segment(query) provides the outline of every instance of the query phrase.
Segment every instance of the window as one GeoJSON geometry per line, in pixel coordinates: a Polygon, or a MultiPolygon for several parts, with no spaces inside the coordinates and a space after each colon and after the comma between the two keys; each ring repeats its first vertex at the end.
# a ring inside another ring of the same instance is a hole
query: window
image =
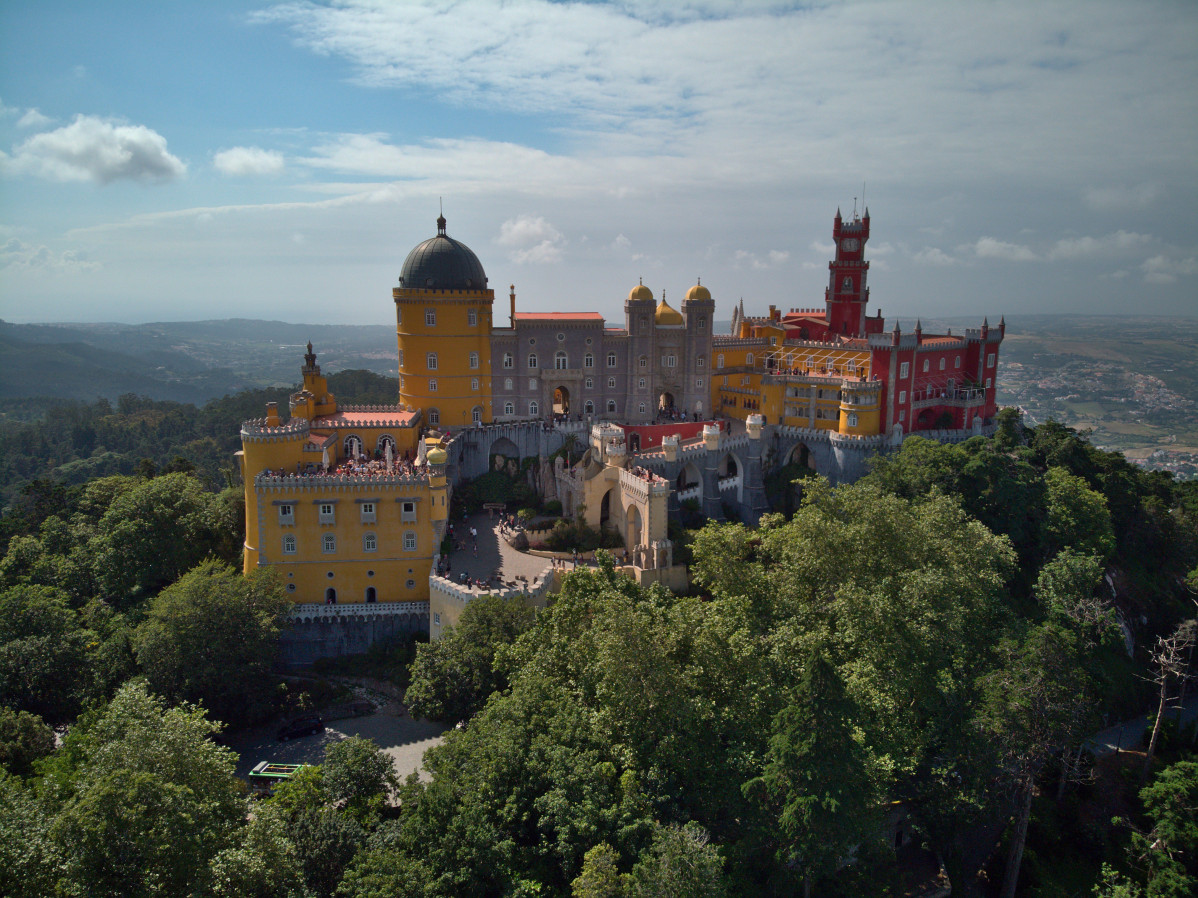
{"type": "Polygon", "coordinates": [[[593,378],[589,377],[585,379],[585,389],[592,389],[594,383],[593,378]]]}
{"type": "Polygon", "coordinates": [[[324,535],[322,539],[322,551],[327,554],[336,552],[336,536],[330,533],[324,535]]]}
{"type": "Polygon", "coordinates": [[[360,504],[360,518],[362,523],[372,523],[376,521],[376,505],[372,502],[365,502],[360,504]]]}
{"type": "Polygon", "coordinates": [[[415,531],[405,531],[403,538],[403,546],[405,551],[415,551],[417,547],[417,537],[415,531]]]}
{"type": "Polygon", "coordinates": [[[529,353],[527,361],[527,367],[530,369],[536,369],[538,366],[538,361],[536,353],[529,353]]]}
{"type": "Polygon", "coordinates": [[[436,378],[429,378],[428,392],[436,392],[438,388],[437,387],[437,382],[436,378]]]}
{"type": "Polygon", "coordinates": [[[471,384],[471,388],[473,392],[478,392],[480,388],[480,383],[478,378],[472,378],[471,384]]]}
{"type": "MultiPolygon", "coordinates": [[[[415,588],[415,579],[408,579],[406,582],[406,589],[410,590],[415,588]]],[[[439,623],[439,619],[437,622],[439,623]]]]}
{"type": "Polygon", "coordinates": [[[961,367],[961,360],[960,356],[955,356],[954,367],[958,369],[961,367]]]}
{"type": "Polygon", "coordinates": [[[676,366],[676,356],[671,354],[665,356],[663,360],[665,367],[671,368],[676,366]]]}
{"type": "Polygon", "coordinates": [[[404,365],[404,351],[401,349],[399,352],[399,365],[401,369],[404,365]]]}
{"type": "Polygon", "coordinates": [[[439,626],[441,622],[440,620],[440,616],[439,612],[434,612],[434,624],[439,626]]]}
{"type": "Polygon", "coordinates": [[[468,326],[477,326],[478,320],[476,309],[471,308],[467,310],[468,326]]]}
{"type": "Polygon", "coordinates": [[[646,388],[646,379],[642,377],[638,381],[638,388],[642,390],[646,388]]]}
{"type": "Polygon", "coordinates": [[[946,364],[946,360],[942,357],[939,361],[939,370],[945,370],[946,364]]]}
{"type": "Polygon", "coordinates": [[[435,426],[440,424],[440,414],[438,409],[433,408],[428,410],[428,419],[430,424],[435,426]]]}
{"type": "Polygon", "coordinates": [[[847,365],[847,372],[850,374],[856,374],[856,361],[850,360],[847,365]]]}
{"type": "Polygon", "coordinates": [[[365,594],[365,599],[366,603],[377,603],[377,590],[373,587],[367,587],[365,594]]]}
{"type": "Polygon", "coordinates": [[[646,413],[646,405],[644,402],[640,402],[638,407],[638,411],[642,415],[646,413]]]}
{"type": "Polygon", "coordinates": [[[539,404],[535,401],[530,401],[528,406],[529,410],[529,414],[532,416],[539,416],[539,404]]]}
{"type": "Polygon", "coordinates": [[[278,506],[279,523],[283,525],[291,525],[295,523],[294,516],[294,506],[288,504],[278,506]]]}
{"type": "Polygon", "coordinates": [[[900,391],[898,400],[899,404],[906,404],[907,395],[906,391],[900,391]]]}
{"type": "Polygon", "coordinates": [[[568,368],[568,355],[563,351],[558,351],[555,355],[555,370],[564,370],[568,368]]]}
{"type": "Polygon", "coordinates": [[[589,369],[594,367],[594,357],[592,353],[589,352],[584,355],[584,367],[589,369]]]}
{"type": "Polygon", "coordinates": [[[334,505],[331,503],[320,503],[318,511],[319,512],[318,519],[320,524],[331,524],[335,523],[335,516],[334,505]]]}
{"type": "Polygon", "coordinates": [[[717,369],[723,369],[725,363],[723,354],[719,354],[717,357],[717,369]]]}
{"type": "Polygon", "coordinates": [[[616,367],[617,363],[617,357],[615,353],[608,353],[607,358],[607,367],[612,368],[616,367]]]}
{"type": "Polygon", "coordinates": [[[909,375],[909,362],[904,361],[900,365],[900,372],[899,377],[903,379],[907,378],[909,375]]]}
{"type": "Polygon", "coordinates": [[[607,381],[607,385],[608,389],[614,389],[616,386],[616,379],[613,377],[609,377],[607,381]]]}
{"type": "Polygon", "coordinates": [[[509,391],[513,389],[513,378],[505,378],[504,385],[505,389],[509,391]]]}
{"type": "Polygon", "coordinates": [[[858,427],[858,418],[857,413],[853,413],[849,413],[847,417],[847,422],[849,427],[858,427]]]}
{"type": "Polygon", "coordinates": [[[283,538],[282,550],[284,554],[291,555],[296,554],[297,548],[296,536],[289,534],[283,537],[283,538]]]}
{"type": "Polygon", "coordinates": [[[747,353],[745,363],[748,366],[753,366],[755,359],[753,353],[747,353]]]}
{"type": "Polygon", "coordinates": [[[528,384],[528,390],[536,390],[538,387],[537,378],[530,378],[528,384]]]}
{"type": "Polygon", "coordinates": [[[928,373],[930,369],[930,360],[925,359],[923,363],[923,373],[928,373]]]}
{"type": "Polygon", "coordinates": [[[479,368],[479,354],[476,352],[471,352],[469,355],[469,366],[471,369],[475,369],[479,368]]]}
{"type": "Polygon", "coordinates": [[[514,361],[512,353],[505,352],[503,355],[503,368],[510,369],[514,367],[514,361]]]}
{"type": "Polygon", "coordinates": [[[697,320],[697,328],[700,332],[705,331],[706,327],[706,320],[704,316],[700,316],[697,320]]]}
{"type": "Polygon", "coordinates": [[[615,413],[617,409],[615,400],[610,400],[610,398],[607,402],[607,411],[611,413],[615,413]]]}
{"type": "Polygon", "coordinates": [[[706,364],[706,360],[705,356],[698,356],[696,362],[696,368],[705,368],[706,364]]]}
{"type": "Polygon", "coordinates": [[[402,325],[402,319],[403,317],[402,312],[402,308],[397,308],[397,325],[402,325]]]}
{"type": "Polygon", "coordinates": [[[777,337],[772,335],[769,339],[771,347],[772,346],[776,346],[777,344],[777,337]]]}
{"type": "Polygon", "coordinates": [[[426,358],[427,370],[433,371],[438,369],[438,360],[436,352],[428,352],[426,358]]]}
{"type": "Polygon", "coordinates": [[[996,361],[996,353],[990,353],[987,357],[986,368],[994,368],[996,361]]]}
{"type": "Polygon", "coordinates": [[[594,405],[591,400],[587,400],[584,405],[584,409],[585,413],[589,415],[594,413],[594,405]]]}
{"type": "Polygon", "coordinates": [[[991,387],[992,379],[988,377],[985,381],[985,388],[988,389],[991,387]]]}
{"type": "Polygon", "coordinates": [[[904,423],[905,419],[905,410],[900,410],[899,417],[899,421],[904,423]]]}
{"type": "Polygon", "coordinates": [[[638,365],[641,370],[647,369],[648,361],[645,355],[640,356],[638,361],[638,365]]]}
{"type": "Polygon", "coordinates": [[[695,384],[696,382],[696,388],[702,389],[704,385],[704,378],[697,378],[695,384]]]}
{"type": "Polygon", "coordinates": [[[432,327],[436,325],[436,311],[433,309],[426,309],[425,314],[425,318],[426,326],[432,327]]]}
{"type": "Polygon", "coordinates": [[[510,402],[506,402],[504,406],[504,414],[509,416],[514,414],[514,403],[510,402]]]}
{"type": "Polygon", "coordinates": [[[370,532],[363,534],[363,552],[373,552],[377,551],[377,539],[376,534],[370,532]]]}
{"type": "Polygon", "coordinates": [[[565,337],[564,333],[559,332],[556,336],[557,341],[560,342],[564,342],[565,338],[565,337]]]}
{"type": "Polygon", "coordinates": [[[408,501],[406,500],[401,502],[401,522],[416,522],[416,505],[414,501],[408,501]]]}

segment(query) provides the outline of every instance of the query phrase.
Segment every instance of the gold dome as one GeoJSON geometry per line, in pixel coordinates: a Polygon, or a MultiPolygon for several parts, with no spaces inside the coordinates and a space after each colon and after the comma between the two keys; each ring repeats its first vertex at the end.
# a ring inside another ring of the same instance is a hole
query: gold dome
{"type": "Polygon", "coordinates": [[[681,313],[669,306],[663,297],[655,311],[655,323],[658,325],[684,325],[684,320],[681,313]]]}
{"type": "Polygon", "coordinates": [[[711,295],[709,290],[700,284],[697,284],[689,289],[685,298],[688,300],[711,300],[711,295]]]}
{"type": "Polygon", "coordinates": [[[445,449],[437,447],[429,450],[426,456],[426,460],[429,465],[445,465],[448,459],[448,455],[445,449]]]}
{"type": "Polygon", "coordinates": [[[632,289],[628,296],[628,301],[641,300],[653,300],[653,295],[650,289],[641,283],[632,289]]]}

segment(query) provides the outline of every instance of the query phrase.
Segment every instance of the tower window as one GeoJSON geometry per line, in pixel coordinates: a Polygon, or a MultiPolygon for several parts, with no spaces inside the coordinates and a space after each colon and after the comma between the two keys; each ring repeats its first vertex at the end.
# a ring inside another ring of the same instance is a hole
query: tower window
{"type": "Polygon", "coordinates": [[[508,369],[513,368],[514,364],[513,357],[511,353],[504,353],[503,358],[503,368],[508,369]]]}
{"type": "Polygon", "coordinates": [[[748,367],[754,365],[755,359],[753,352],[746,355],[745,363],[748,367]]]}
{"type": "Polygon", "coordinates": [[[377,536],[373,533],[367,533],[363,535],[363,552],[373,552],[377,551],[377,536]]]}
{"type": "Polygon", "coordinates": [[[925,359],[923,363],[923,373],[928,373],[930,369],[930,360],[925,359]]]}
{"type": "Polygon", "coordinates": [[[438,358],[436,352],[428,352],[426,358],[427,370],[433,371],[438,369],[438,358]]]}
{"type": "Polygon", "coordinates": [[[471,414],[472,424],[478,425],[482,423],[482,409],[478,406],[473,407],[471,414]]]}
{"type": "Polygon", "coordinates": [[[584,367],[589,369],[593,367],[594,363],[594,359],[593,354],[588,352],[584,357],[584,367]]]}
{"type": "Polygon", "coordinates": [[[471,308],[467,310],[468,326],[477,326],[478,321],[476,309],[471,308]]]}
{"type": "Polygon", "coordinates": [[[696,378],[696,388],[703,388],[704,384],[703,378],[696,378]]]}
{"type": "Polygon", "coordinates": [[[536,369],[538,366],[538,359],[536,353],[531,353],[528,355],[527,366],[530,369],[536,369]]]}
{"type": "Polygon", "coordinates": [[[900,391],[898,400],[899,404],[905,404],[907,399],[907,395],[906,391],[900,391]]]}
{"type": "Polygon", "coordinates": [[[617,363],[617,355],[613,352],[607,354],[607,365],[610,369],[616,367],[617,363]]]}
{"type": "Polygon", "coordinates": [[[479,366],[479,354],[476,352],[471,352],[469,355],[469,367],[472,369],[477,369],[479,366]]]}
{"type": "Polygon", "coordinates": [[[646,356],[643,355],[638,358],[638,367],[642,370],[646,369],[648,365],[648,361],[646,356]]]}
{"type": "Polygon", "coordinates": [[[593,378],[589,377],[585,379],[585,389],[592,389],[594,383],[593,378]]]}
{"type": "Polygon", "coordinates": [[[568,368],[568,355],[563,351],[558,351],[555,355],[555,369],[560,370],[564,370],[568,368]]]}
{"type": "Polygon", "coordinates": [[[514,403],[510,402],[506,402],[504,406],[504,414],[509,416],[514,414],[514,403]]]}
{"type": "Polygon", "coordinates": [[[954,368],[959,369],[961,366],[961,360],[960,356],[956,356],[954,362],[954,368]]]}
{"type": "Polygon", "coordinates": [[[900,365],[900,370],[899,377],[903,379],[907,378],[909,375],[909,362],[904,361],[900,365]]]}
{"type": "Polygon", "coordinates": [[[638,410],[641,415],[646,414],[646,403],[642,402],[638,405],[638,410]]]}
{"type": "Polygon", "coordinates": [[[336,535],[329,533],[331,534],[325,534],[322,539],[322,551],[327,554],[336,553],[336,535]]]}
{"type": "Polygon", "coordinates": [[[676,356],[671,354],[663,357],[663,365],[666,367],[671,368],[676,366],[676,356]]]}
{"type": "Polygon", "coordinates": [[[607,385],[608,389],[614,389],[616,386],[616,379],[613,377],[609,377],[607,380],[607,385]]]}
{"type": "Polygon", "coordinates": [[[282,550],[284,554],[291,555],[296,554],[297,548],[296,536],[289,534],[283,537],[283,541],[282,550]]]}
{"type": "Polygon", "coordinates": [[[696,362],[696,367],[701,369],[706,367],[706,360],[705,356],[698,356],[696,362]]]}
{"type": "Polygon", "coordinates": [[[614,414],[617,410],[616,401],[609,399],[607,403],[607,411],[614,414]]]}
{"type": "Polygon", "coordinates": [[[638,388],[642,390],[646,388],[646,379],[642,377],[638,379],[638,388]]]}
{"type": "Polygon", "coordinates": [[[417,547],[417,537],[415,531],[405,531],[403,538],[403,546],[405,551],[415,551],[417,547]]]}
{"type": "Polygon", "coordinates": [[[697,320],[697,328],[700,332],[705,331],[706,327],[706,320],[704,316],[700,316],[697,320]]]}
{"type": "Polygon", "coordinates": [[[403,368],[405,363],[404,360],[404,350],[400,349],[399,352],[399,364],[400,368],[403,368]]]}
{"type": "Polygon", "coordinates": [[[478,392],[480,387],[480,382],[478,378],[472,378],[471,386],[472,392],[478,392]]]}
{"type": "Polygon", "coordinates": [[[426,326],[432,327],[436,325],[436,311],[430,308],[425,310],[425,318],[426,326]]]}
{"type": "Polygon", "coordinates": [[[946,366],[946,361],[943,357],[939,361],[939,370],[944,371],[946,366]]]}
{"type": "Polygon", "coordinates": [[[994,368],[996,361],[996,354],[990,353],[987,357],[986,368],[994,368]]]}
{"type": "Polygon", "coordinates": [[[594,405],[591,400],[587,400],[584,405],[584,409],[585,413],[589,415],[594,413],[594,405]]]}
{"type": "Polygon", "coordinates": [[[853,413],[849,413],[847,417],[847,422],[849,427],[858,427],[858,418],[857,413],[853,413]]]}
{"type": "Polygon", "coordinates": [[[530,401],[528,405],[529,413],[532,416],[539,416],[539,407],[537,401],[530,401]]]}
{"type": "Polygon", "coordinates": [[[538,383],[537,378],[529,378],[528,387],[529,390],[536,390],[538,387],[538,383]]]}
{"type": "Polygon", "coordinates": [[[513,378],[505,378],[504,385],[505,385],[505,389],[509,391],[513,389],[513,378]]]}
{"type": "Polygon", "coordinates": [[[430,378],[429,381],[428,388],[429,392],[437,392],[437,380],[434,378],[430,378]]]}

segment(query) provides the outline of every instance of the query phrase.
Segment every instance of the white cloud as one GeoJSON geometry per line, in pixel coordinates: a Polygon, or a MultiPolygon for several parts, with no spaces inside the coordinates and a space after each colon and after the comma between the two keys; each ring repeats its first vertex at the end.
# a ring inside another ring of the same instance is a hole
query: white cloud
{"type": "Polygon", "coordinates": [[[968,247],[977,257],[1022,262],[1038,260],[1036,254],[1028,247],[1022,245],[1001,241],[991,237],[983,237],[968,247]]]}
{"type": "Polygon", "coordinates": [[[611,246],[614,249],[622,251],[626,251],[630,249],[632,245],[631,241],[621,232],[612,242],[611,246]]]}
{"type": "Polygon", "coordinates": [[[499,245],[509,249],[509,259],[520,264],[527,263],[540,264],[560,262],[565,239],[562,234],[551,224],[542,217],[534,217],[527,214],[503,222],[500,227],[500,234],[496,241],[499,245]]]}
{"type": "Polygon", "coordinates": [[[764,258],[757,253],[745,250],[738,250],[733,254],[734,261],[738,267],[744,264],[756,270],[766,270],[778,267],[789,259],[790,253],[786,251],[774,250],[768,251],[764,258]]]}
{"type": "Polygon", "coordinates": [[[282,153],[262,149],[257,147],[235,147],[217,152],[213,158],[213,163],[217,170],[224,174],[236,176],[259,175],[271,175],[281,173],[286,165],[282,153]]]}
{"type": "Polygon", "coordinates": [[[1088,207],[1097,211],[1111,211],[1140,210],[1148,208],[1160,196],[1160,186],[1152,183],[1143,183],[1135,185],[1110,185],[1103,187],[1087,187],[1083,192],[1083,200],[1088,207]]]}
{"type": "Polygon", "coordinates": [[[1182,259],[1173,259],[1160,254],[1148,259],[1140,265],[1145,282],[1155,284],[1168,284],[1176,282],[1180,277],[1193,275],[1198,273],[1198,259],[1193,256],[1182,259]]]}
{"type": "Polygon", "coordinates": [[[35,108],[30,108],[18,119],[17,126],[21,128],[40,128],[44,127],[52,122],[51,118],[43,114],[35,108]]]}
{"type": "Polygon", "coordinates": [[[917,264],[928,265],[938,267],[947,267],[957,264],[957,260],[940,249],[935,247],[925,247],[925,248],[913,254],[912,258],[917,264]]]}
{"type": "Polygon", "coordinates": [[[16,171],[55,181],[92,181],[103,184],[123,179],[146,181],[168,181],[186,174],[186,165],[168,152],[165,138],[146,126],[121,124],[91,116],[78,115],[70,125],[32,136],[16,148],[6,166],[16,171]]]}
{"type": "Polygon", "coordinates": [[[822,258],[829,259],[832,257],[835,251],[835,246],[832,242],[824,243],[817,241],[813,241],[809,246],[810,249],[822,258]]]}
{"type": "Polygon", "coordinates": [[[1059,240],[1048,253],[1049,260],[1070,260],[1082,258],[1123,254],[1140,248],[1151,242],[1152,238],[1148,235],[1120,230],[1114,233],[1101,237],[1086,236],[1059,240]]]}
{"type": "Polygon", "coordinates": [[[14,237],[0,244],[0,269],[7,268],[18,270],[41,271],[63,273],[85,272],[97,270],[100,266],[96,263],[89,261],[73,250],[56,253],[46,246],[29,244],[14,237]]]}

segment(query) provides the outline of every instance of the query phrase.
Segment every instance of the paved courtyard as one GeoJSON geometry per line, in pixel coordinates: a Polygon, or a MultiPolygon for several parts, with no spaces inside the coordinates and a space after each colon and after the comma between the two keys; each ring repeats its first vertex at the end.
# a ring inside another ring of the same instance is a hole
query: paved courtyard
{"type": "Polygon", "coordinates": [[[459,519],[453,522],[455,530],[455,548],[448,558],[450,566],[449,575],[456,583],[464,570],[471,580],[489,580],[496,569],[501,570],[503,582],[516,581],[522,577],[529,583],[541,577],[552,568],[550,560],[514,550],[499,534],[499,518],[483,513],[472,516],[465,520],[459,519]],[[471,526],[477,531],[477,551],[470,535],[471,526]]]}

